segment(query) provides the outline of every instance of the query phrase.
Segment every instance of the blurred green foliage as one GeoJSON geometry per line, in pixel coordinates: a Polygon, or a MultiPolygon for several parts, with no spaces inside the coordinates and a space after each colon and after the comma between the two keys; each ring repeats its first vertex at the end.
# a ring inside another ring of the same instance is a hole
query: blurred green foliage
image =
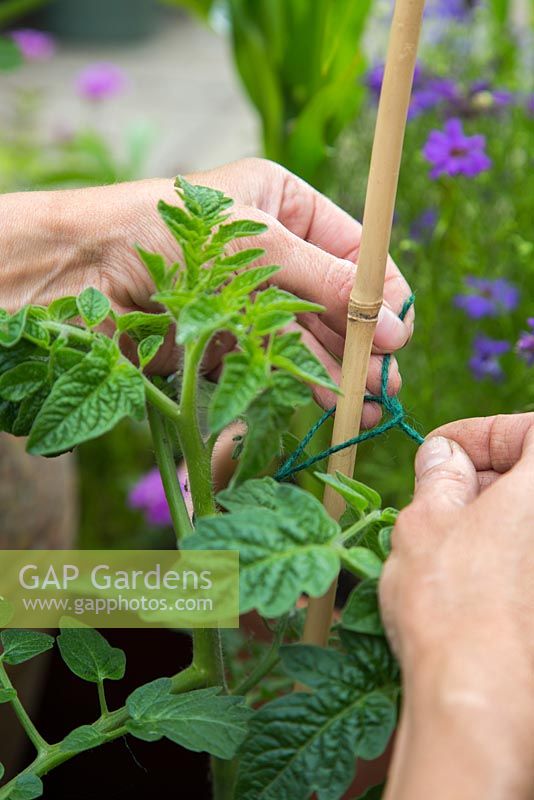
{"type": "Polygon", "coordinates": [[[314,0],[228,0],[228,5],[236,65],[248,95],[258,111],[262,120],[264,154],[286,166],[310,182],[320,185],[331,149],[344,127],[353,120],[363,99],[363,92],[357,80],[365,68],[365,60],[361,44],[366,20],[372,4],[371,0],[314,0]]]}
{"type": "Polygon", "coordinates": [[[372,0],[229,0],[166,0],[175,5],[182,5],[206,18],[215,6],[225,15],[229,26],[237,70],[247,93],[261,118],[263,151],[265,156],[281,163],[319,188],[324,182],[328,161],[339,134],[354,118],[364,98],[364,91],[358,79],[366,68],[362,41],[367,19],[373,5],[372,0]]]}
{"type": "Polygon", "coordinates": [[[49,0],[0,0],[0,30],[7,27],[18,20],[25,15],[37,9],[46,3],[49,0]]]}

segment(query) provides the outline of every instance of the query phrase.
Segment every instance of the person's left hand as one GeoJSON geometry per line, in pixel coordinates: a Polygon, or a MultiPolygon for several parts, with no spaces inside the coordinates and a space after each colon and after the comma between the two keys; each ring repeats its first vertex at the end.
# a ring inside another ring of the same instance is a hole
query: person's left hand
{"type": "MultiPolygon", "coordinates": [[[[237,218],[250,218],[267,224],[268,232],[249,241],[240,239],[239,246],[260,246],[266,250],[265,262],[283,265],[283,269],[272,280],[276,285],[301,297],[326,306],[325,314],[300,314],[296,328],[301,330],[305,342],[323,362],[337,383],[340,378],[340,367],[337,360],[343,353],[348,298],[352,287],[361,238],[361,225],[332,202],[278,164],[260,159],[248,159],[206,172],[186,176],[190,182],[221,189],[236,201],[231,215],[237,218]]],[[[160,197],[171,203],[179,203],[171,180],[155,180],[113,187],[115,203],[119,198],[119,211],[110,208],[110,213],[119,219],[121,234],[106,252],[103,266],[104,290],[122,309],[150,308],[149,298],[153,290],[149,278],[130,246],[136,240],[146,249],[161,252],[173,260],[177,259],[176,244],[159,219],[155,208],[160,197]]],[[[395,263],[389,258],[384,289],[384,305],[380,313],[369,370],[368,390],[375,395],[380,391],[381,353],[396,351],[407,343],[413,330],[414,314],[411,309],[404,324],[397,316],[411,290],[395,263]]],[[[216,375],[228,341],[222,336],[222,346],[209,348],[204,369],[216,375]]],[[[380,408],[365,404],[363,424],[368,427],[378,423],[380,408]]],[[[400,374],[393,358],[390,374],[389,391],[393,394],[400,389],[400,374]]],[[[335,403],[335,397],[325,389],[314,392],[322,405],[327,407],[335,403]]],[[[166,365],[160,362],[157,367],[164,370],[166,365]]]]}
{"type": "MultiPolygon", "coordinates": [[[[24,237],[25,258],[0,293],[0,306],[19,307],[27,302],[47,303],[63,294],[75,293],[92,284],[105,293],[119,313],[135,310],[158,311],[150,299],[155,287],[132,246],[137,242],[146,250],[162,253],[172,262],[181,256],[176,242],[159,217],[156,206],[159,200],[180,204],[171,179],[155,179],[95,188],[53,192],[33,192],[4,197],[7,216],[11,205],[14,217],[34,220],[24,237]],[[44,234],[39,227],[39,212],[44,219],[44,234]],[[44,258],[35,269],[30,262],[44,258]]],[[[282,265],[283,269],[270,281],[300,297],[326,306],[324,314],[300,314],[296,327],[301,331],[305,342],[321,360],[337,383],[341,375],[338,360],[343,354],[347,307],[361,240],[361,225],[321,194],[282,167],[263,159],[246,159],[210,171],[186,176],[190,182],[220,189],[236,201],[231,214],[236,218],[248,218],[266,223],[269,231],[251,240],[239,240],[239,247],[258,246],[266,250],[265,262],[282,265]]],[[[381,353],[398,351],[407,342],[413,329],[413,309],[402,323],[397,315],[411,290],[393,261],[389,258],[384,289],[384,304],[379,317],[369,369],[367,389],[374,395],[380,392],[381,353]]],[[[209,376],[217,379],[222,356],[233,343],[223,333],[209,346],[204,367],[209,376]]],[[[178,356],[170,338],[150,368],[164,374],[174,371],[178,356]]],[[[366,403],[363,421],[365,427],[377,423],[381,409],[366,403]]],[[[389,390],[392,395],[400,389],[400,376],[394,358],[391,363],[389,390]]],[[[334,404],[336,398],[325,389],[316,389],[315,396],[325,407],[334,404]]]]}

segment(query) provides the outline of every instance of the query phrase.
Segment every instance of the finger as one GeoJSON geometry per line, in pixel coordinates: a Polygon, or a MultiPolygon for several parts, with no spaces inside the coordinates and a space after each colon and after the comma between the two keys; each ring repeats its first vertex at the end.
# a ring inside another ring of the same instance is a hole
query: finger
{"type": "MultiPolygon", "coordinates": [[[[329,351],[340,359],[343,357],[345,341],[343,337],[334,331],[316,314],[307,313],[298,315],[298,319],[304,327],[312,331],[318,340],[322,342],[329,351]]],[[[388,338],[387,330],[389,325],[389,319],[382,319],[383,313],[383,308],[380,312],[381,318],[381,324],[376,332],[372,349],[372,353],[377,354],[384,354],[388,352],[387,347],[382,347],[381,344],[387,344],[388,338]]]]}
{"type": "MultiPolygon", "coordinates": [[[[271,281],[280,287],[300,297],[325,306],[326,310],[322,316],[323,321],[335,332],[341,336],[345,335],[348,302],[354,279],[355,267],[351,262],[342,260],[303,240],[286,229],[274,219],[269,223],[269,231],[263,237],[262,245],[267,250],[269,263],[283,264],[283,268],[271,281]]],[[[380,348],[393,352],[403,347],[407,342],[411,334],[410,322],[401,321],[391,307],[391,298],[388,298],[380,312],[375,334],[375,340],[380,348]]]]}
{"type": "Polygon", "coordinates": [[[478,471],[477,474],[480,490],[483,491],[493,485],[502,475],[492,470],[486,470],[484,471],[478,471]]]}
{"type": "Polygon", "coordinates": [[[419,449],[415,460],[416,476],[416,488],[412,506],[427,510],[433,514],[450,512],[466,505],[475,499],[479,493],[479,485],[475,467],[465,451],[456,442],[441,436],[434,436],[427,439],[419,449]]]}
{"type": "MultiPolygon", "coordinates": [[[[343,260],[347,260],[354,264],[358,263],[363,225],[307,183],[284,169],[278,211],[275,215],[286,228],[300,238],[343,260]]],[[[410,286],[391,257],[388,256],[384,289],[384,299],[389,308],[398,314],[407,298],[411,295],[410,286]]],[[[411,308],[406,317],[407,327],[413,331],[414,312],[411,308]]]]}
{"type": "Polygon", "coordinates": [[[454,440],[465,449],[478,471],[494,471],[500,473],[506,472],[514,466],[521,457],[526,436],[534,427],[534,412],[529,413],[476,418],[452,422],[437,429],[432,435],[436,434],[454,440]]]}
{"type": "Polygon", "coordinates": [[[517,518],[518,515],[524,515],[531,528],[534,515],[534,495],[532,491],[532,476],[534,472],[534,425],[531,425],[523,438],[521,452],[515,465],[505,475],[500,477],[484,494],[484,502],[489,503],[499,512],[506,509],[517,518]]]}

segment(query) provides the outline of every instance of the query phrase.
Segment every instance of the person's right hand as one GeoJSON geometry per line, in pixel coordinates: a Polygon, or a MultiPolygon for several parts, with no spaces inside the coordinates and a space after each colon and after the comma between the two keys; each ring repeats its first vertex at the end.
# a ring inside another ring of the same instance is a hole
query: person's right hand
{"type": "Polygon", "coordinates": [[[393,547],[380,584],[382,614],[388,637],[402,665],[405,691],[404,709],[387,799],[417,800],[421,797],[467,799],[473,797],[532,797],[534,788],[534,505],[534,413],[467,420],[446,425],[431,434],[419,450],[416,460],[416,487],[413,501],[399,516],[392,538],[393,547]],[[441,780],[448,788],[439,790],[441,780]]]}

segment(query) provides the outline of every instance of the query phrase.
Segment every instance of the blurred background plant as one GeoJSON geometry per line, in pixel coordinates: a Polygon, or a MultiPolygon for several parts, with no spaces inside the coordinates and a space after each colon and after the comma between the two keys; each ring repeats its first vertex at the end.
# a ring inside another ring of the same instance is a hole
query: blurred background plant
{"type": "MultiPolygon", "coordinates": [[[[534,242],[532,232],[534,125],[533,45],[534,3],[530,0],[429,0],[420,60],[413,95],[391,251],[416,290],[417,324],[414,340],[400,358],[404,382],[402,399],[423,433],[452,418],[534,408],[534,312],[534,242]]],[[[226,39],[233,55],[236,71],[260,123],[260,145],[244,135],[237,154],[248,155],[255,150],[279,161],[324,190],[351,213],[361,218],[366,178],[392,0],[206,0],[164,0],[167,6],[182,6],[226,39]]],[[[39,124],[39,99],[25,81],[13,83],[13,100],[0,132],[0,183],[3,191],[37,186],[87,185],[131,178],[142,172],[147,140],[140,127],[111,144],[93,123],[74,130],[57,128],[57,136],[45,139],[39,124]]],[[[140,472],[152,465],[142,427],[88,445],[81,453],[82,541],[93,547],[143,539],[145,523],[140,512],[131,510],[126,498],[140,472]]],[[[410,499],[413,445],[395,433],[362,447],[359,473],[362,479],[377,485],[389,503],[402,506],[410,499]]],[[[91,115],[113,115],[113,96],[128,90],[129,77],[113,65],[114,48],[108,45],[109,56],[94,61],[72,82],[91,115]]],[[[49,59],[54,44],[26,34],[26,41],[12,31],[0,40],[0,66],[11,71],[6,80],[23,74],[31,49],[49,59]]],[[[188,76],[205,72],[213,83],[220,60],[188,55],[188,76]]],[[[212,97],[204,110],[204,126],[214,147],[225,125],[208,124],[218,112],[212,97]]],[[[156,532],[164,517],[151,517],[152,542],[166,542],[165,527],[156,532]]],[[[304,435],[314,409],[295,420],[295,435],[304,435]]],[[[2,10],[24,4],[6,0],[0,3],[0,25],[6,22],[2,10]]],[[[157,482],[147,483],[148,491],[158,503],[157,482]]],[[[328,436],[326,431],[310,449],[322,449],[328,436]]],[[[167,90],[173,86],[173,74],[162,76],[167,90]]],[[[193,32],[196,23],[176,18],[193,32]]],[[[187,173],[189,153],[180,167],[187,173]]],[[[24,28],[17,17],[11,27],[24,28]]],[[[131,108],[139,103],[134,91],[131,108]]]]}
{"type": "Polygon", "coordinates": [[[53,134],[45,133],[41,124],[41,110],[47,99],[45,93],[27,83],[20,83],[20,74],[27,63],[44,62],[54,57],[56,47],[54,38],[50,34],[32,29],[15,29],[0,39],[0,65],[5,81],[12,80],[8,86],[0,131],[0,192],[36,188],[57,188],[96,185],[134,179],[139,175],[152,142],[153,132],[147,123],[134,123],[125,131],[119,157],[116,150],[98,129],[97,117],[106,101],[127,88],[127,79],[121,70],[112,63],[91,63],[77,76],[72,88],[91,111],[93,119],[79,127],[72,127],[70,120],[58,120],[53,134]]]}

